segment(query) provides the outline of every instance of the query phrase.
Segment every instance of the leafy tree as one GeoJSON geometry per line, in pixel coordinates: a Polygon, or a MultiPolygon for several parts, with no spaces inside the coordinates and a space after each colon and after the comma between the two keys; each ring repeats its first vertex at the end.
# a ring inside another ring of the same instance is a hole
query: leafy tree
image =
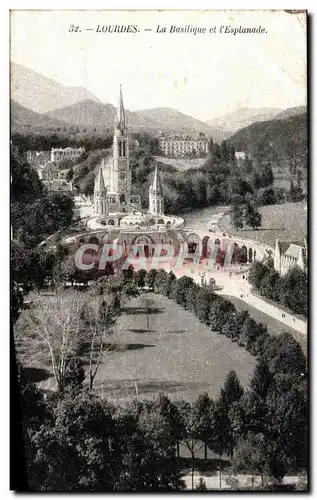
{"type": "Polygon", "coordinates": [[[158,271],[155,269],[151,269],[147,274],[146,278],[146,282],[147,286],[153,290],[154,290],[155,283],[156,277],[158,271]]]}
{"type": "Polygon", "coordinates": [[[263,264],[261,262],[255,261],[257,262],[254,262],[252,267],[249,272],[249,281],[251,285],[260,290],[262,281],[268,272],[269,271],[267,267],[263,264]]]}
{"type": "Polygon", "coordinates": [[[280,291],[281,299],[282,303],[291,309],[295,312],[307,316],[308,292],[307,274],[297,266],[293,266],[283,278],[281,285],[280,291]]]}
{"type": "Polygon", "coordinates": [[[278,273],[273,269],[271,269],[264,277],[261,281],[260,288],[261,293],[265,296],[270,299],[279,301],[280,297],[280,293],[281,279],[279,273],[278,273]]]}
{"type": "Polygon", "coordinates": [[[250,390],[253,396],[260,399],[262,401],[264,401],[266,397],[272,381],[272,374],[270,373],[268,365],[264,359],[260,359],[255,367],[253,375],[250,384],[250,390]]]}
{"type": "Polygon", "coordinates": [[[229,316],[223,325],[222,329],[222,333],[227,337],[233,340],[234,341],[238,341],[239,337],[240,337],[241,329],[236,317],[235,313],[234,315],[229,315],[229,316]]]}
{"type": "Polygon", "coordinates": [[[290,373],[291,372],[300,374],[302,373],[306,373],[306,359],[299,343],[288,333],[283,333],[276,337],[269,337],[269,340],[266,344],[263,355],[263,359],[267,362],[270,372],[274,374],[278,372],[290,373]]]}
{"type": "Polygon", "coordinates": [[[203,323],[209,324],[209,316],[213,301],[216,300],[216,296],[209,287],[200,288],[196,295],[195,308],[195,313],[198,319],[203,323]]]}
{"type": "Polygon", "coordinates": [[[82,389],[85,378],[85,372],[81,358],[71,357],[66,361],[65,385],[65,389],[67,387],[71,387],[76,390],[78,389],[82,389]]]}
{"type": "Polygon", "coordinates": [[[52,426],[42,426],[32,438],[36,449],[35,464],[41,472],[42,480],[37,485],[41,490],[56,491],[105,491],[114,489],[115,477],[114,465],[116,461],[111,452],[114,432],[113,409],[108,405],[103,404],[91,394],[80,392],[66,391],[64,397],[60,398],[54,410],[54,421],[52,426]]]}
{"type": "Polygon", "coordinates": [[[135,273],[135,278],[137,287],[143,288],[145,285],[145,281],[147,273],[146,270],[142,269],[139,270],[139,271],[135,273]]]}
{"type": "Polygon", "coordinates": [[[239,340],[239,344],[245,346],[247,350],[250,350],[257,337],[257,324],[254,319],[249,317],[250,318],[247,318],[242,327],[241,331],[241,335],[239,340]]]}
{"type": "Polygon", "coordinates": [[[235,229],[242,229],[243,227],[243,209],[242,207],[238,205],[234,205],[232,209],[231,210],[230,215],[231,219],[231,223],[235,229]]]}
{"type": "Polygon", "coordinates": [[[209,314],[209,324],[213,331],[218,331],[223,334],[223,326],[226,322],[228,320],[229,316],[235,313],[235,306],[229,301],[220,297],[218,297],[212,302],[209,314]]]}
{"type": "Polygon", "coordinates": [[[262,217],[255,204],[249,202],[249,203],[246,204],[244,218],[245,216],[245,223],[253,229],[256,229],[261,226],[262,217]]]}
{"type": "Polygon", "coordinates": [[[196,421],[196,430],[198,438],[204,443],[205,451],[205,460],[207,460],[207,443],[211,440],[212,432],[214,403],[209,397],[207,393],[204,393],[197,398],[193,405],[194,420],[196,421]]]}
{"type": "Polygon", "coordinates": [[[192,278],[185,276],[183,276],[177,280],[173,288],[172,297],[178,304],[185,308],[187,307],[187,295],[189,288],[194,285],[192,284],[194,283],[192,278]]]}
{"type": "Polygon", "coordinates": [[[235,452],[232,463],[232,468],[235,473],[245,473],[247,472],[251,474],[252,489],[254,489],[254,476],[260,473],[261,477],[262,490],[264,487],[264,477],[268,472],[268,466],[266,456],[266,446],[264,434],[254,434],[249,432],[245,438],[240,438],[235,449],[235,452]]]}
{"type": "Polygon", "coordinates": [[[219,399],[221,403],[224,407],[225,411],[229,412],[230,408],[235,402],[239,401],[244,393],[244,390],[239,380],[235,371],[231,370],[228,374],[224,382],[224,386],[221,390],[220,394],[219,399]]]}
{"type": "Polygon", "coordinates": [[[74,175],[74,171],[72,167],[68,170],[68,171],[66,175],[66,179],[68,182],[72,181],[74,175]]]}

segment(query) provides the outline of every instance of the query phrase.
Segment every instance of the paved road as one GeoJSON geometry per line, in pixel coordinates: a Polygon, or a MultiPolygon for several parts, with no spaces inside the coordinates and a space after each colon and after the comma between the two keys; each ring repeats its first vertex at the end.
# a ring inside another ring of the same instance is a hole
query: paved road
{"type": "MultiPolygon", "coordinates": [[[[256,296],[251,293],[251,286],[247,280],[242,278],[243,275],[239,275],[235,274],[236,268],[232,267],[232,275],[230,278],[230,269],[224,270],[211,270],[206,273],[205,279],[208,284],[210,278],[214,278],[216,281],[216,285],[222,286],[223,288],[217,291],[217,293],[236,297],[264,313],[272,317],[282,323],[306,336],[307,334],[307,323],[304,321],[296,318],[292,315],[256,296]]],[[[188,267],[177,270],[172,269],[177,276],[186,275],[192,277],[196,283],[201,284],[201,277],[199,272],[191,272],[189,265],[188,267]]]]}

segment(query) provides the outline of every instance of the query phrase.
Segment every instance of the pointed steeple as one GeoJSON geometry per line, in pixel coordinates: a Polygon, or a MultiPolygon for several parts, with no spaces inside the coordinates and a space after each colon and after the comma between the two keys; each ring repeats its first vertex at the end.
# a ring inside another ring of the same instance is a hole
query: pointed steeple
{"type": "Polygon", "coordinates": [[[163,194],[163,190],[160,177],[159,175],[158,168],[157,164],[156,164],[154,176],[152,184],[152,191],[156,193],[157,194],[163,194]]]}
{"type": "Polygon", "coordinates": [[[103,173],[102,166],[100,166],[95,182],[95,190],[94,188],[95,194],[102,194],[107,191],[105,186],[103,173]]]}
{"type": "Polygon", "coordinates": [[[115,120],[115,127],[121,129],[127,128],[126,127],[125,112],[124,108],[122,92],[122,87],[120,83],[119,101],[116,113],[115,120]]]}

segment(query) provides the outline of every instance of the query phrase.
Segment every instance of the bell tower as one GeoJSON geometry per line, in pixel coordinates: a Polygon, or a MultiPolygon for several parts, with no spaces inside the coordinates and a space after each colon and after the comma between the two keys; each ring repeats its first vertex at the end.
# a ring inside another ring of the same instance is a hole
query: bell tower
{"type": "Polygon", "coordinates": [[[157,164],[155,170],[153,181],[149,189],[149,212],[154,215],[162,215],[164,212],[164,203],[163,190],[160,178],[158,171],[157,164]]]}
{"type": "Polygon", "coordinates": [[[124,208],[124,206],[128,201],[131,195],[132,179],[131,170],[129,162],[129,141],[127,125],[122,93],[122,88],[120,84],[119,101],[115,117],[114,129],[113,152],[113,161],[112,190],[117,193],[119,198],[118,201],[120,208],[124,208]]]}

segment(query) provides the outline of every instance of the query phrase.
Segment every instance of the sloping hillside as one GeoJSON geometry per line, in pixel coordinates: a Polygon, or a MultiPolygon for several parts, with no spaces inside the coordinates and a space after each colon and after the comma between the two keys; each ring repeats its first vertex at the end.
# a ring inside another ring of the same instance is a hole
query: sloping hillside
{"type": "Polygon", "coordinates": [[[289,118],[293,116],[299,115],[307,112],[307,107],[305,106],[295,106],[297,107],[292,107],[285,110],[275,116],[275,119],[282,119],[289,118]]]}
{"type": "Polygon", "coordinates": [[[68,87],[57,82],[19,64],[11,63],[11,98],[21,105],[30,109],[36,112],[43,113],[56,108],[67,106],[86,99],[89,99],[96,102],[101,102],[93,94],[86,89],[81,87],[68,87]]]}
{"type": "Polygon", "coordinates": [[[292,162],[296,162],[296,166],[303,168],[307,168],[307,114],[305,113],[288,118],[255,123],[239,131],[229,138],[229,142],[235,146],[236,150],[248,152],[254,158],[258,160],[268,160],[283,166],[290,166],[292,162]]]}
{"type": "MultiPolygon", "coordinates": [[[[207,137],[213,137],[214,140],[218,141],[222,139],[223,135],[221,130],[214,129],[203,122],[171,108],[154,108],[145,110],[133,111],[126,111],[128,125],[131,130],[137,131],[144,130],[156,133],[161,131],[166,132],[179,132],[195,133],[204,132],[207,137]]],[[[113,127],[115,112],[116,108],[110,104],[97,103],[90,100],[86,100],[76,104],[55,110],[45,114],[48,117],[64,121],[70,124],[81,127],[94,127],[98,130],[102,130],[113,127]]]]}
{"type": "Polygon", "coordinates": [[[236,132],[242,128],[246,127],[255,122],[269,120],[276,116],[276,115],[282,111],[281,109],[277,108],[242,108],[232,112],[224,115],[213,120],[208,121],[208,124],[214,127],[223,129],[227,131],[230,135],[236,132]]]}
{"type": "Polygon", "coordinates": [[[26,133],[30,131],[34,132],[38,131],[49,130],[56,130],[65,126],[65,123],[61,121],[35,112],[22,106],[13,100],[12,99],[10,104],[11,118],[11,130],[14,134],[15,132],[22,133],[26,133]]]}

